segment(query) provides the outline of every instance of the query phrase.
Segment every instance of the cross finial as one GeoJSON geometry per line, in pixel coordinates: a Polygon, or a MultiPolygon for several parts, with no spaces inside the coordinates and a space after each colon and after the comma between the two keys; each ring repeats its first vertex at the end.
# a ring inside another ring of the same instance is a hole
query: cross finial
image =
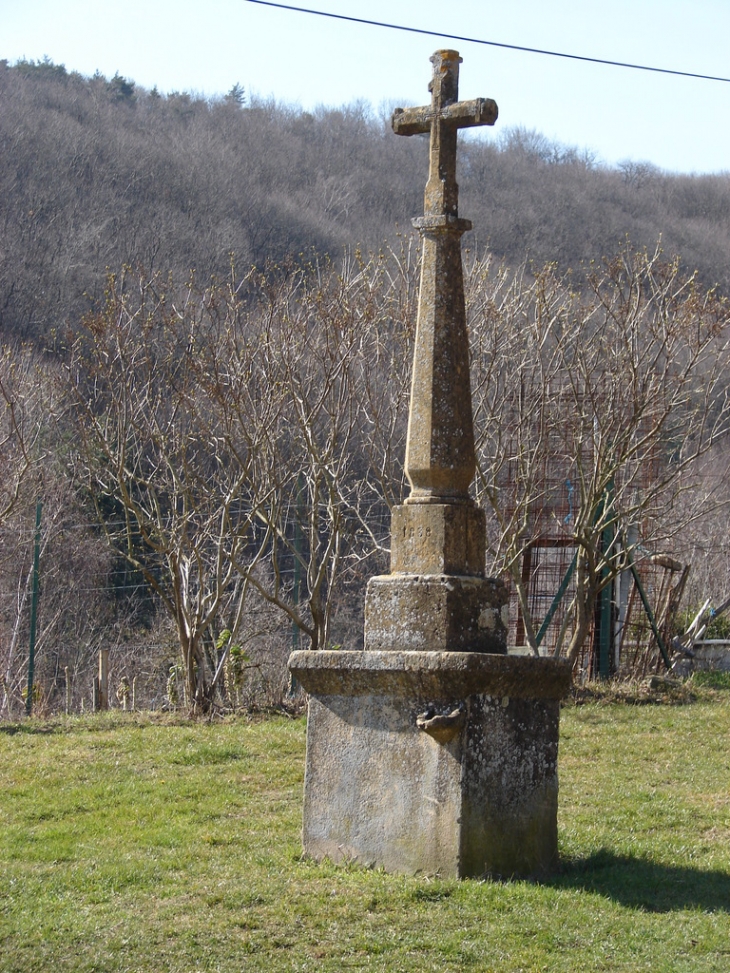
{"type": "Polygon", "coordinates": [[[450,215],[458,217],[458,186],[456,180],[456,156],[457,132],[460,128],[495,124],[498,115],[497,105],[493,100],[480,98],[465,102],[458,102],[459,65],[462,60],[457,51],[439,49],[430,59],[433,65],[433,76],[429,86],[432,97],[430,106],[408,109],[396,109],[392,118],[392,126],[395,134],[406,135],[430,133],[430,160],[429,177],[425,193],[424,212],[426,216],[450,215]]]}

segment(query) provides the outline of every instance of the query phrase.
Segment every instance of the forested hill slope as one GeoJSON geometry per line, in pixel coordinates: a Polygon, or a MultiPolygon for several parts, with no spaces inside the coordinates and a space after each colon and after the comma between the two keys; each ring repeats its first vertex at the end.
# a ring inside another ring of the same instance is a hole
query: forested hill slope
{"type": "MultiPolygon", "coordinates": [[[[181,278],[193,267],[200,279],[227,273],[233,253],[240,267],[325,252],[338,257],[346,247],[375,248],[410,228],[410,219],[421,212],[427,162],[426,139],[394,137],[387,122],[360,105],[321,109],[312,114],[284,104],[246,100],[239,88],[215,102],[181,92],[165,96],[138,88],[123,78],[84,78],[50,62],[0,63],[0,326],[3,334],[46,344],[56,328],[76,322],[103,290],[106,271],[130,262],[171,271],[181,278]]],[[[555,261],[565,271],[614,252],[628,237],[634,245],[653,247],[660,237],[668,254],[679,253],[687,269],[698,269],[704,285],[716,284],[730,294],[730,175],[675,176],[635,162],[611,170],[578,152],[551,143],[539,135],[498,126],[486,140],[465,140],[459,155],[460,212],[476,226],[464,243],[480,250],[487,247],[510,263],[555,261]]]]}

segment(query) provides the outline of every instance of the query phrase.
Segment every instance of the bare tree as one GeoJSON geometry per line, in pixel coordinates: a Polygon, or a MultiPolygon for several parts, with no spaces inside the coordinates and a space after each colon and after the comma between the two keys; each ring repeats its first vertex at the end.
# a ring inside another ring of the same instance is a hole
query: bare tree
{"type": "MultiPolygon", "coordinates": [[[[205,710],[224,675],[227,645],[238,644],[250,591],[271,604],[317,648],[331,644],[333,611],[343,592],[386,552],[388,507],[402,499],[402,459],[418,265],[407,244],[401,252],[347,258],[339,270],[328,264],[250,274],[201,288],[128,272],[110,280],[106,304],[73,345],[69,368],[78,426],[78,462],[109,544],[158,596],[175,625],[189,701],[196,710],[205,710]]],[[[510,576],[524,617],[527,641],[536,652],[538,625],[522,573],[524,554],[533,544],[556,533],[575,551],[574,590],[562,635],[564,653],[575,659],[590,628],[596,595],[645,550],[667,545],[714,501],[698,489],[702,458],[727,433],[729,416],[723,378],[730,354],[727,306],[659,255],[626,251],[590,275],[588,287],[577,293],[549,267],[533,277],[475,262],[466,278],[473,354],[473,383],[480,464],[476,493],[493,513],[489,556],[492,572],[510,576]],[[558,510],[551,484],[570,483],[569,516],[558,510]]]]}
{"type": "Polygon", "coordinates": [[[224,607],[236,614],[245,600],[246,586],[237,586],[238,564],[256,562],[258,506],[250,487],[255,467],[267,463],[264,430],[275,422],[281,394],[258,381],[259,361],[266,351],[255,334],[244,331],[240,300],[234,289],[225,286],[199,291],[192,283],[182,289],[177,302],[170,282],[125,272],[119,279],[110,278],[104,311],[87,319],[87,332],[74,343],[69,375],[76,405],[81,450],[79,462],[111,550],[126,560],[156,594],[175,623],[189,704],[197,713],[207,708],[210,700],[212,659],[206,655],[205,639],[224,607]],[[240,402],[247,400],[250,423],[240,423],[240,402]],[[239,602],[231,607],[228,599],[235,590],[239,602]]]}
{"type": "Polygon", "coordinates": [[[112,625],[110,602],[104,589],[109,561],[93,532],[65,465],[69,436],[62,424],[63,403],[59,395],[57,365],[41,359],[28,349],[4,348],[0,360],[0,400],[3,410],[0,456],[4,475],[0,484],[0,682],[0,716],[10,716],[13,702],[20,703],[27,684],[28,667],[26,648],[28,644],[34,545],[38,543],[40,571],[40,599],[34,645],[34,691],[49,701],[64,683],[66,666],[72,678],[87,674],[97,647],[109,638],[112,625]],[[38,536],[34,525],[40,500],[43,512],[38,536]]]}
{"type": "Polygon", "coordinates": [[[590,630],[597,594],[647,548],[670,545],[713,501],[700,486],[700,459],[729,433],[730,413],[725,378],[730,360],[730,307],[714,293],[701,291],[694,277],[682,276],[678,261],[664,261],[660,251],[639,254],[627,249],[589,274],[587,288],[577,293],[549,267],[532,279],[475,264],[471,277],[471,322],[474,345],[476,425],[480,433],[478,494],[493,512],[497,527],[492,554],[494,570],[509,573],[522,610],[528,642],[535,653],[537,624],[529,605],[519,564],[526,549],[544,536],[560,536],[575,548],[575,593],[564,632],[567,657],[575,660],[590,630]],[[570,511],[557,522],[556,484],[562,481],[571,491],[570,511]]]}
{"type": "Polygon", "coordinates": [[[285,287],[269,295],[264,380],[269,388],[287,390],[275,424],[266,428],[268,466],[257,465],[258,516],[269,532],[265,574],[249,574],[249,580],[266,599],[280,607],[315,649],[329,646],[335,592],[354,577],[362,581],[363,563],[386,547],[388,505],[401,498],[402,456],[397,446],[404,433],[409,374],[411,332],[409,323],[415,297],[405,253],[378,255],[367,261],[356,255],[339,273],[327,263],[311,279],[300,273],[292,276],[285,287]]]}
{"type": "Polygon", "coordinates": [[[334,597],[355,577],[361,579],[367,559],[386,550],[388,505],[400,499],[405,422],[415,286],[413,256],[406,247],[401,254],[381,254],[367,260],[355,254],[341,272],[327,262],[308,271],[282,269],[198,288],[192,283],[176,291],[171,282],[128,272],[109,281],[105,310],[86,319],[86,332],[75,341],[69,369],[79,433],[79,467],[110,545],[157,595],[176,625],[189,701],[204,710],[224,673],[227,644],[236,644],[250,589],[281,611],[315,649],[329,645],[334,597]],[[225,645],[217,637],[222,629],[231,633],[225,645]]]}
{"type": "MultiPolygon", "coordinates": [[[[3,696],[0,702],[0,712],[9,711],[13,688],[14,664],[21,623],[22,613],[12,611],[15,582],[15,571],[9,585],[6,568],[14,555],[17,564],[17,531],[12,523],[14,512],[22,506],[22,488],[33,469],[42,422],[40,411],[34,407],[39,396],[35,363],[31,355],[3,346],[0,351],[0,463],[4,472],[0,481],[0,574],[7,586],[0,609],[0,661],[3,696]]],[[[21,580],[18,595],[23,606],[29,588],[30,573],[22,569],[20,575],[26,583],[21,580]]]]}
{"type": "MultiPolygon", "coordinates": [[[[126,618],[117,610],[108,590],[109,556],[90,523],[72,484],[60,469],[48,461],[42,482],[43,514],[38,538],[39,552],[39,598],[34,655],[34,712],[54,705],[65,695],[66,679],[70,680],[76,702],[84,693],[89,698],[98,649],[115,645],[126,618]]],[[[4,691],[0,699],[0,716],[11,716],[14,704],[20,704],[27,686],[29,621],[33,574],[35,496],[29,491],[24,491],[13,513],[0,528],[0,546],[3,556],[0,560],[0,674],[4,691]]]]}
{"type": "Polygon", "coordinates": [[[34,408],[43,392],[43,377],[32,354],[26,351],[16,351],[7,346],[0,346],[0,461],[4,473],[0,481],[0,526],[5,521],[18,501],[22,485],[38,456],[36,449],[42,426],[41,409],[34,408]]]}

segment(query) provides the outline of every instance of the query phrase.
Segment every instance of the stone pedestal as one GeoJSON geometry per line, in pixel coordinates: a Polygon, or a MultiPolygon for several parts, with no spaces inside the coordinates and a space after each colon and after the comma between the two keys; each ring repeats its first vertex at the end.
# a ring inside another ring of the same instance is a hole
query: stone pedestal
{"type": "Polygon", "coordinates": [[[559,699],[567,693],[571,676],[568,662],[469,652],[330,652],[294,652],[289,663],[292,673],[310,694],[307,739],[303,839],[305,852],[318,859],[351,860],[393,871],[454,877],[525,876],[548,872],[557,862],[557,770],[559,699]]]}

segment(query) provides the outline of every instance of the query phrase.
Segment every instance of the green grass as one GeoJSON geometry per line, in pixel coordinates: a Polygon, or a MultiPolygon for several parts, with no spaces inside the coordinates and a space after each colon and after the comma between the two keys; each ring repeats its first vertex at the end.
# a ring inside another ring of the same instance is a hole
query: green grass
{"type": "Polygon", "coordinates": [[[71,971],[78,973],[196,973],[200,971],[505,971],[723,971],[730,969],[730,697],[704,690],[699,701],[686,706],[633,706],[597,703],[564,709],[562,717],[560,813],[561,871],[544,884],[429,880],[303,860],[299,851],[305,727],[304,720],[235,721],[202,725],[156,722],[150,717],[123,714],[0,727],[0,972],[71,971]]]}
{"type": "Polygon", "coordinates": [[[702,687],[708,687],[716,689],[730,689],[730,672],[713,670],[699,671],[694,674],[692,678],[692,682],[695,686],[702,687]]]}

